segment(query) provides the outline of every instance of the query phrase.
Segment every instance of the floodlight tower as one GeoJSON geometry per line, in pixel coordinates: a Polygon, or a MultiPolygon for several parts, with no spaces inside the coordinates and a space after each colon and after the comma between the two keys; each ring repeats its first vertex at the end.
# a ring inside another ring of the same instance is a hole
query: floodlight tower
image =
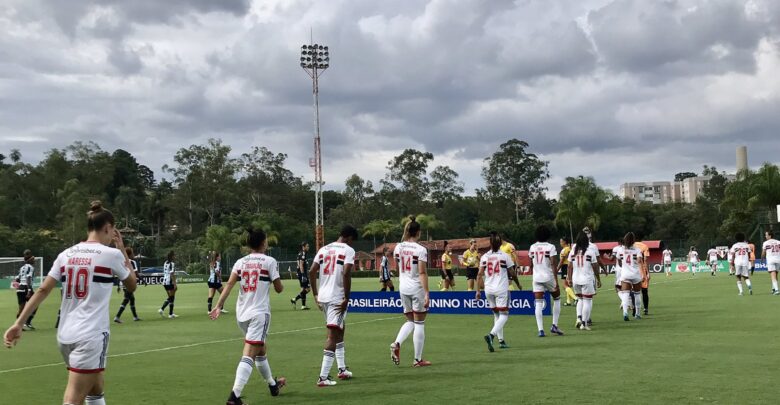
{"type": "Polygon", "coordinates": [[[324,214],[322,190],[323,186],[320,131],[319,118],[319,92],[318,83],[320,75],[329,67],[329,51],[328,46],[313,43],[313,39],[310,44],[301,46],[300,65],[312,80],[312,86],[314,110],[314,157],[310,162],[310,166],[314,168],[315,176],[315,242],[317,249],[321,248],[324,244],[324,214]]]}

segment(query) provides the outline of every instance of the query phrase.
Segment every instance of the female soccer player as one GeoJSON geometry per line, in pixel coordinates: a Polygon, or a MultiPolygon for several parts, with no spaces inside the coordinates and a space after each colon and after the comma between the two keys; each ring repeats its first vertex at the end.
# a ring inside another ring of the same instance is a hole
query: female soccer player
{"type": "MultiPolygon", "coordinates": [[[[571,241],[569,237],[564,237],[560,239],[559,243],[561,247],[560,258],[557,270],[561,275],[561,277],[564,281],[568,275],[569,263],[568,257],[571,251],[571,241]]],[[[571,306],[572,304],[577,302],[577,297],[574,292],[569,283],[564,283],[566,296],[565,306],[571,306]]]]}
{"type": "Polygon", "coordinates": [[[494,339],[498,339],[500,349],[509,348],[504,339],[503,329],[509,317],[509,300],[510,296],[509,287],[509,279],[513,280],[518,289],[521,288],[515,272],[513,270],[515,266],[511,256],[501,250],[502,241],[497,232],[493,231],[489,233],[491,250],[482,256],[477,279],[478,280],[475,299],[481,300],[480,285],[485,284],[485,297],[489,306],[494,314],[494,324],[489,334],[484,336],[489,352],[494,352],[494,339]]]}
{"type": "Polygon", "coordinates": [[[392,275],[391,271],[389,267],[390,253],[389,249],[385,247],[383,250],[383,255],[380,266],[380,282],[382,285],[381,291],[396,291],[392,280],[392,275]]]}
{"type": "Polygon", "coordinates": [[[166,291],[167,297],[162,306],[158,311],[161,317],[164,317],[164,311],[167,306],[169,306],[169,318],[174,319],[178,317],[174,312],[174,306],[175,296],[177,289],[177,285],[175,271],[175,252],[170,251],[164,264],[164,271],[163,286],[166,291]]]}
{"type": "Polygon", "coordinates": [[[479,254],[477,250],[477,244],[475,239],[471,239],[469,244],[470,246],[468,250],[464,252],[462,259],[462,265],[466,267],[466,273],[467,285],[468,291],[474,291],[474,283],[476,279],[478,271],[479,258],[479,254]]]}
{"type": "Polygon", "coordinates": [[[688,260],[691,270],[691,271],[694,276],[697,272],[698,265],[699,261],[699,256],[697,251],[696,250],[695,246],[691,246],[688,255],[688,260]]]}
{"type": "Polygon", "coordinates": [[[306,298],[311,289],[308,275],[307,262],[307,253],[309,249],[309,244],[306,242],[302,242],[300,246],[300,251],[297,258],[297,276],[301,290],[297,296],[290,300],[294,310],[295,309],[298,301],[300,299],[302,303],[301,310],[309,310],[306,304],[306,298]]]}
{"type": "MultiPolygon", "coordinates": [[[[26,304],[33,295],[34,263],[35,259],[31,251],[28,249],[24,251],[24,263],[20,269],[18,275],[14,281],[17,283],[16,291],[18,306],[17,319],[20,316],[26,304]]],[[[27,319],[23,325],[23,328],[27,330],[36,330],[31,324],[36,312],[34,311],[27,319]]]]}
{"type": "Polygon", "coordinates": [[[671,276],[672,259],[673,253],[671,250],[666,247],[664,242],[662,241],[660,246],[662,250],[663,262],[664,271],[667,277],[671,276]]]}
{"type": "Polygon", "coordinates": [[[641,299],[641,291],[643,279],[642,268],[645,260],[643,252],[635,246],[636,239],[634,233],[630,232],[624,236],[622,253],[621,284],[621,290],[620,292],[623,309],[623,315],[624,321],[629,321],[629,312],[630,300],[632,293],[634,298],[635,310],[634,309],[635,319],[641,319],[640,311],[641,299]]]}
{"type": "Polygon", "coordinates": [[[557,252],[555,246],[547,242],[551,233],[548,227],[544,225],[540,225],[535,229],[536,242],[529,249],[529,257],[531,260],[531,268],[533,275],[533,290],[535,298],[535,311],[538,333],[538,337],[545,337],[543,322],[543,312],[545,304],[544,293],[549,291],[553,300],[553,312],[552,326],[549,332],[563,336],[563,331],[559,329],[558,324],[561,309],[560,296],[560,291],[556,273],[553,269],[557,269],[557,252]]]}
{"type": "Polygon", "coordinates": [[[281,293],[283,289],[276,260],[265,254],[267,248],[266,235],[263,231],[248,229],[247,243],[251,253],[237,261],[232,270],[226,287],[219,296],[217,305],[210,313],[210,318],[215,321],[223,312],[221,310],[235,285],[239,283],[239,295],[236,306],[236,316],[239,326],[245,337],[242,357],[238,365],[233,386],[226,405],[243,405],[241,394],[252,374],[253,364],[268,385],[272,396],[278,396],[281,388],[286,385],[285,377],[273,378],[266,354],[266,341],[271,319],[270,300],[269,300],[271,284],[277,293],[281,293]]]}
{"type": "Polygon", "coordinates": [[[753,296],[752,285],[750,280],[751,254],[751,249],[749,244],[748,244],[744,233],[738,232],[735,236],[736,243],[730,249],[733,258],[732,264],[735,270],[739,295],[743,296],[743,290],[742,281],[744,280],[749,290],[749,294],[753,296]]]}
{"type": "Polygon", "coordinates": [[[453,273],[452,268],[453,267],[452,260],[452,251],[448,241],[444,241],[444,252],[441,258],[442,265],[441,272],[441,276],[443,284],[441,291],[445,291],[452,290],[455,286],[455,282],[453,273]]]}
{"type": "MultiPolygon", "coordinates": [[[[395,246],[394,255],[399,270],[400,292],[404,313],[407,320],[401,328],[395,341],[390,345],[391,359],[395,365],[400,365],[400,347],[413,331],[414,358],[413,367],[421,367],[430,366],[431,362],[424,360],[422,355],[425,341],[425,321],[429,305],[429,289],[427,271],[427,250],[418,243],[421,227],[413,215],[404,228],[403,241],[395,246]]],[[[477,279],[475,273],[473,282],[477,279]]]]}
{"type": "MultiPolygon", "coordinates": [[[[217,252],[211,252],[211,259],[209,264],[210,268],[210,274],[207,283],[209,289],[207,303],[208,313],[211,313],[212,309],[213,298],[216,292],[222,293],[223,289],[222,283],[221,266],[221,254],[217,252]]],[[[219,307],[222,313],[226,313],[228,312],[221,307],[219,307]]]]}
{"type": "MultiPolygon", "coordinates": [[[[134,321],[141,321],[136,312],[134,292],[130,292],[126,287],[124,283],[121,288],[124,289],[124,298],[114,319],[114,323],[122,323],[120,318],[126,307],[129,303],[134,321]]],[[[134,275],[138,278],[138,266],[136,261],[132,259],[134,255],[132,248],[128,247],[125,250],[126,255],[130,261],[130,268],[134,275]]]]}
{"type": "Polygon", "coordinates": [[[780,271],[780,241],[774,239],[774,234],[771,230],[765,232],[765,241],[762,245],[762,258],[766,261],[767,271],[770,273],[772,285],[772,291],[773,295],[780,295],[780,289],[778,289],[778,271],[780,271]]]}
{"type": "Polygon", "coordinates": [[[707,253],[708,260],[708,264],[711,270],[711,276],[715,276],[718,268],[718,261],[720,254],[713,244],[707,253]]]}
{"type": "Polygon", "coordinates": [[[593,298],[596,293],[596,289],[601,288],[601,283],[597,257],[589,246],[590,246],[587,234],[581,232],[577,238],[574,250],[571,251],[568,258],[570,263],[566,283],[568,287],[573,287],[575,293],[578,298],[576,312],[577,310],[577,320],[574,328],[591,331],[588,321],[592,311],[593,298]]]}
{"type": "Polygon", "coordinates": [[[113,277],[117,276],[131,293],[136,287],[136,278],[129,270],[129,260],[125,254],[121,234],[114,227],[114,216],[110,211],[103,209],[101,202],[95,201],[91,205],[87,220],[88,235],[86,242],[82,242],[61,253],[54,262],[50,271],[37,292],[33,295],[16,321],[4,334],[4,344],[11,349],[21,339],[22,323],[48,296],[61,280],[64,292],[61,303],[61,320],[57,336],[59,348],[69,373],[68,381],[62,402],[67,405],[83,404],[86,399],[86,405],[105,405],[103,372],[106,366],[106,358],[109,339],[109,303],[113,287],[113,277]],[[109,247],[112,243],[116,248],[109,247]]]}

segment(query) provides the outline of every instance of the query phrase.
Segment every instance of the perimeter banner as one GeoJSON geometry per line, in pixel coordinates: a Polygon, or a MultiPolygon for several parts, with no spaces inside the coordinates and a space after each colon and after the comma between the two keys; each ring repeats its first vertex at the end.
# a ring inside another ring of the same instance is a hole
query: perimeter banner
{"type": "MultiPolygon", "coordinates": [[[[687,262],[672,261],[671,272],[687,273],[691,272],[692,268],[691,264],[687,262]]],[[[696,270],[698,272],[711,272],[710,264],[701,260],[697,265],[696,270]]],[[[766,263],[763,259],[757,259],[755,262],[755,271],[767,271],[766,263]]],[[[718,272],[729,272],[729,263],[725,260],[718,260],[718,272]]]]}
{"type": "MultiPolygon", "coordinates": [[[[492,313],[482,292],[481,299],[475,299],[475,292],[430,292],[430,299],[429,314],[475,314],[483,315],[492,313]]],[[[399,292],[351,292],[349,301],[348,310],[355,313],[403,313],[403,308],[399,292]]],[[[534,315],[534,296],[532,291],[510,291],[510,315],[534,315]]],[[[544,315],[551,315],[550,295],[546,292],[544,315]]]]}

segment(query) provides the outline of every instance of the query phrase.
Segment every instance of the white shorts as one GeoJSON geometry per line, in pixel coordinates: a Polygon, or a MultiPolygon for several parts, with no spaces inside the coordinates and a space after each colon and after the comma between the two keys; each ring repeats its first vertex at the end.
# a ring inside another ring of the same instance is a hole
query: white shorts
{"type": "Polygon", "coordinates": [[[348,311],[341,312],[339,307],[341,303],[340,301],[338,302],[324,303],[320,303],[323,313],[325,317],[326,327],[330,328],[343,330],[345,325],[345,318],[348,311]]]}
{"type": "Polygon", "coordinates": [[[574,284],[573,289],[576,295],[580,296],[581,295],[587,297],[591,297],[596,294],[595,281],[594,283],[582,284],[574,284]]]}
{"type": "Polygon", "coordinates": [[[750,278],[750,266],[747,266],[735,265],[735,275],[738,276],[746,277],[750,278]]]}
{"type": "Polygon", "coordinates": [[[718,261],[716,260],[714,261],[710,261],[709,264],[711,266],[717,265],[718,263],[718,261]]]}
{"type": "Polygon", "coordinates": [[[534,281],[533,284],[533,291],[534,293],[545,292],[552,292],[558,289],[555,280],[553,279],[551,280],[547,282],[539,283],[534,281]]]}
{"type": "Polygon", "coordinates": [[[776,272],[780,271],[780,262],[768,262],[767,265],[767,271],[770,272],[776,272]]]}
{"type": "Polygon", "coordinates": [[[86,374],[98,373],[104,371],[106,364],[109,339],[109,332],[104,332],[86,341],[69,344],[59,344],[59,348],[66,366],[69,371],[86,374]]]}
{"type": "Polygon", "coordinates": [[[494,312],[505,311],[509,310],[508,304],[509,300],[509,295],[508,291],[497,294],[490,294],[486,293],[485,295],[489,306],[494,312]]]}
{"type": "Polygon", "coordinates": [[[620,282],[621,276],[621,271],[618,269],[616,269],[615,272],[615,284],[616,286],[621,284],[621,280],[620,282]]]}
{"type": "Polygon", "coordinates": [[[622,284],[623,282],[628,283],[634,285],[642,283],[643,279],[639,274],[626,273],[622,275],[621,282],[622,284]]]}
{"type": "Polygon", "coordinates": [[[271,318],[270,312],[265,314],[262,314],[247,321],[237,323],[239,327],[245,335],[245,343],[260,345],[264,345],[267,337],[271,318]]]}
{"type": "Polygon", "coordinates": [[[420,291],[419,293],[411,295],[403,294],[400,295],[403,307],[404,314],[411,313],[425,313],[429,310],[424,306],[425,302],[425,291],[420,291]]]}

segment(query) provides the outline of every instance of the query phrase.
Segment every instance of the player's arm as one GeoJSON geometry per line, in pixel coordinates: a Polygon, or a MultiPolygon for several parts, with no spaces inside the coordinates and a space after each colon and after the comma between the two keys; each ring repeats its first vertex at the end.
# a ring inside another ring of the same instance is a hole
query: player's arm
{"type": "Polygon", "coordinates": [[[484,277],[485,265],[481,264],[480,265],[478,271],[475,288],[476,293],[475,295],[476,299],[480,299],[481,295],[480,294],[480,285],[482,285],[484,277]]]}
{"type": "Polygon", "coordinates": [[[274,290],[278,293],[282,293],[284,289],[283,282],[282,284],[281,278],[278,278],[273,281],[274,290]]]}
{"type": "Polygon", "coordinates": [[[600,278],[600,273],[599,268],[597,263],[592,263],[591,265],[595,278],[597,282],[597,288],[601,288],[602,284],[600,278]]]}
{"type": "Polygon", "coordinates": [[[429,303],[429,282],[427,272],[427,263],[423,261],[418,261],[418,270],[422,286],[425,292],[425,300],[424,307],[428,309],[429,303]]]}
{"type": "Polygon", "coordinates": [[[522,287],[520,283],[518,278],[517,273],[518,266],[517,266],[513,264],[512,266],[508,268],[508,273],[511,279],[515,284],[518,290],[522,290],[522,287]]]}
{"type": "Polygon", "coordinates": [[[352,271],[354,267],[354,264],[345,264],[343,270],[343,281],[344,299],[341,304],[340,307],[341,312],[346,311],[348,304],[351,291],[351,277],[352,271]]]}
{"type": "MultiPolygon", "coordinates": [[[[555,255],[551,255],[550,259],[552,267],[552,268],[556,268],[556,267],[558,264],[558,258],[557,254],[555,255]]],[[[556,282],[556,286],[558,283],[558,272],[556,271],[552,273],[554,277],[556,282]]]]}
{"type": "Polygon", "coordinates": [[[299,258],[297,261],[297,265],[298,273],[302,275],[305,275],[306,269],[305,269],[303,260],[299,258]]]}
{"type": "Polygon", "coordinates": [[[21,337],[22,328],[23,324],[48,296],[52,290],[56,287],[56,280],[52,277],[45,277],[44,281],[35,294],[31,297],[14,323],[6,332],[4,336],[4,343],[6,347],[11,348],[16,345],[16,344],[21,337]]]}
{"type": "MultiPolygon", "coordinates": [[[[229,296],[233,288],[238,281],[240,277],[234,272],[232,272],[227,284],[220,295],[216,305],[212,310],[209,317],[213,320],[217,319],[220,315],[225,302],[229,296]]],[[[281,285],[281,281],[278,279],[274,281],[274,286],[276,287],[277,282],[281,285]]]]}
{"type": "Polygon", "coordinates": [[[309,271],[309,276],[310,286],[316,302],[316,299],[318,294],[318,290],[317,279],[320,267],[319,263],[315,260],[312,265],[309,271]]]}

